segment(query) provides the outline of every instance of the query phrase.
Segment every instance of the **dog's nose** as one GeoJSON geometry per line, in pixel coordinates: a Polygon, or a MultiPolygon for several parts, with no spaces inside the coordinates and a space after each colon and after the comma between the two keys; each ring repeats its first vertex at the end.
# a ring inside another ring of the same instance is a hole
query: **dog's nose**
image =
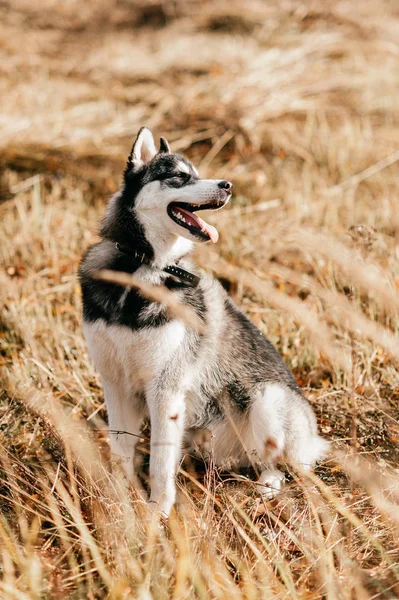
{"type": "Polygon", "coordinates": [[[227,191],[231,191],[232,187],[232,183],[228,181],[221,181],[218,183],[218,187],[227,191]]]}

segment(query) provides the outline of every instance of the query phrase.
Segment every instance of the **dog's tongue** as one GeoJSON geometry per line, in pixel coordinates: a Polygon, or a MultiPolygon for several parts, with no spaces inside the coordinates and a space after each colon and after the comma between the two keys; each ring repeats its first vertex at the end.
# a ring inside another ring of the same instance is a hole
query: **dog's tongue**
{"type": "Polygon", "coordinates": [[[215,243],[218,241],[219,235],[217,229],[211,225],[207,223],[200,218],[199,219],[200,223],[201,222],[201,230],[208,234],[212,242],[215,243]]]}
{"type": "Polygon", "coordinates": [[[186,221],[190,224],[201,229],[201,231],[207,234],[213,243],[217,243],[219,235],[215,227],[207,223],[196,214],[192,213],[181,208],[179,208],[179,211],[184,214],[186,221]]]}

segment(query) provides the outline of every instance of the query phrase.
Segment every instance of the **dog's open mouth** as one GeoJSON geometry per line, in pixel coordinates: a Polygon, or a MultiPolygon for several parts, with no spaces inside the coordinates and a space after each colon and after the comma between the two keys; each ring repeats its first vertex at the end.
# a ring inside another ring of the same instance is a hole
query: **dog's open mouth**
{"type": "Polygon", "coordinates": [[[216,201],[201,205],[179,202],[173,202],[168,205],[167,210],[169,217],[180,226],[188,230],[193,235],[202,240],[206,241],[210,240],[215,244],[218,240],[219,234],[215,227],[207,223],[196,214],[194,213],[203,210],[216,210],[222,208],[227,202],[229,198],[224,200],[216,201]]]}

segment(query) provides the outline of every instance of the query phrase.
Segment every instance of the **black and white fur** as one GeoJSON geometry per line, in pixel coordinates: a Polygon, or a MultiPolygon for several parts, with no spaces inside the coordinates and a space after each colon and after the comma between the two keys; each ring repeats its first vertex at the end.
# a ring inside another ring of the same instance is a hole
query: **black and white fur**
{"type": "MultiPolygon", "coordinates": [[[[175,476],[181,456],[183,440],[189,440],[203,451],[212,451],[215,463],[229,467],[256,464],[260,471],[259,490],[270,498],[281,488],[284,477],[275,465],[283,460],[309,468],[326,453],[328,443],[318,436],[315,416],[291,373],[274,347],[233,303],[218,281],[203,273],[186,257],[194,243],[218,238],[213,229],[191,227],[171,216],[171,206],[219,207],[230,199],[231,184],[225,181],[200,179],[197,171],[187,159],[170,152],[168,144],[162,137],[158,153],[151,132],[142,127],[134,144],[127,166],[122,187],[110,201],[101,229],[102,241],[88,250],[81,263],[80,274],[83,301],[84,329],[90,354],[103,379],[110,431],[127,431],[138,435],[143,418],[149,416],[151,421],[150,500],[167,516],[175,501],[175,476]],[[184,302],[193,307],[204,323],[204,331],[199,335],[177,319],[169,317],[162,306],[145,299],[135,290],[92,279],[91,274],[100,268],[132,273],[153,284],[165,284],[184,302]],[[201,277],[197,288],[180,285],[162,269],[170,265],[176,265],[201,277]],[[148,264],[138,264],[132,255],[138,250],[148,258],[148,264]]],[[[121,461],[129,479],[134,482],[134,454],[138,436],[111,433],[111,450],[121,461]]]]}

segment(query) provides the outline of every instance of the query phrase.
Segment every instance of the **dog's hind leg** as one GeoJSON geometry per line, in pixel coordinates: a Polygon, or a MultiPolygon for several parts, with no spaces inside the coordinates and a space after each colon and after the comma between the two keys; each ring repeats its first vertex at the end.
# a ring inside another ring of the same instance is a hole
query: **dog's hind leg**
{"type": "Polygon", "coordinates": [[[114,465],[119,464],[128,482],[132,484],[141,491],[141,486],[135,476],[134,467],[134,461],[135,449],[140,437],[140,428],[142,420],[142,413],[135,404],[134,398],[126,397],[122,388],[109,380],[104,380],[104,394],[107,407],[109,425],[109,429],[111,453],[111,459],[114,465]]]}
{"type": "Polygon", "coordinates": [[[150,411],[151,433],[150,477],[151,489],[150,502],[155,503],[159,511],[168,516],[175,501],[176,494],[175,479],[177,468],[182,451],[182,444],[184,431],[185,409],[185,401],[184,394],[180,392],[166,393],[149,393],[147,395],[147,401],[150,411]]]}
{"type": "Polygon", "coordinates": [[[257,485],[259,492],[267,499],[274,497],[280,490],[284,481],[284,474],[275,467],[283,452],[286,439],[286,434],[283,417],[285,405],[285,398],[286,390],[277,384],[269,384],[255,399],[250,409],[249,421],[244,440],[247,451],[251,454],[252,460],[257,464],[261,471],[257,485]]]}
{"type": "Polygon", "coordinates": [[[262,469],[258,484],[259,491],[267,498],[272,498],[279,492],[284,480],[284,475],[276,469],[276,465],[283,458],[291,464],[305,470],[311,469],[317,460],[323,457],[328,449],[328,443],[318,436],[316,420],[311,407],[300,394],[277,384],[267,384],[264,391],[255,399],[250,409],[249,422],[247,433],[246,447],[254,452],[262,469]]]}

